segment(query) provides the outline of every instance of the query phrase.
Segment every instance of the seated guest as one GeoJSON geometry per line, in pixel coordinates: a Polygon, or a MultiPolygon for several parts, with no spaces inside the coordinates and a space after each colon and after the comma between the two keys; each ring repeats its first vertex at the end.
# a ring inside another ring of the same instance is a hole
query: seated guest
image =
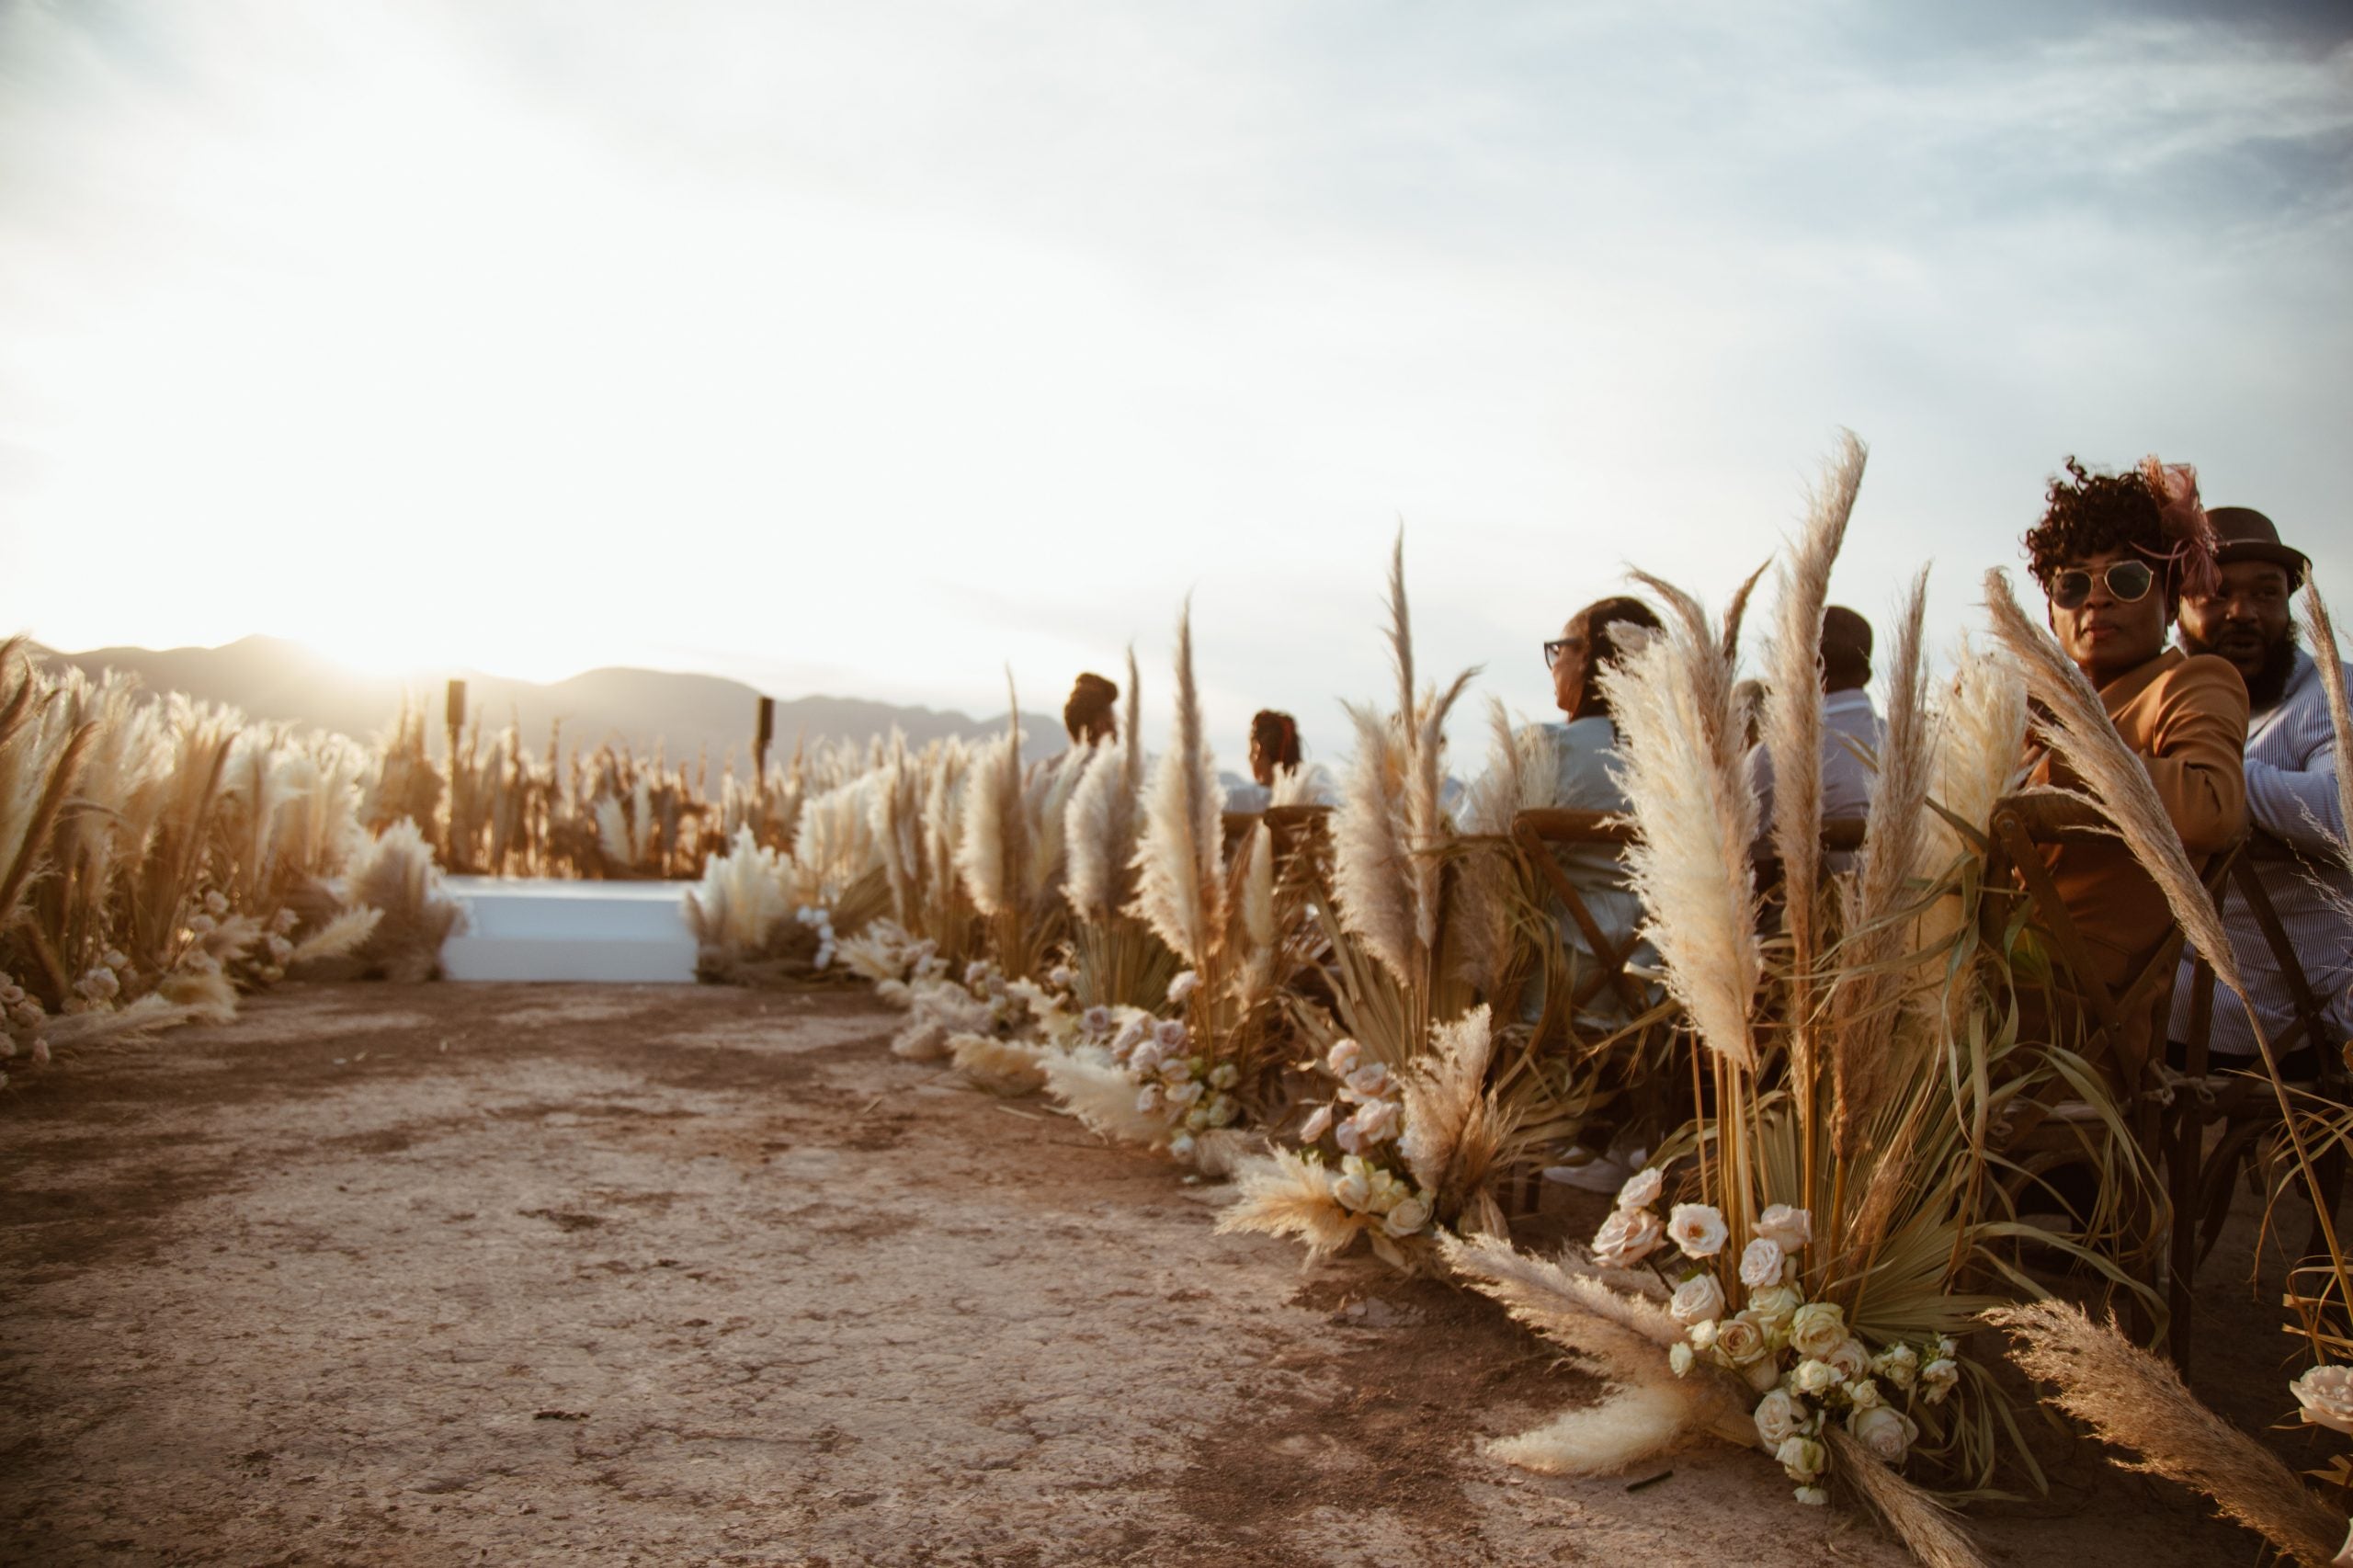
{"type": "MultiPolygon", "coordinates": [[[[2252,862],[2322,1015],[2329,1042],[2353,1039],[2353,874],[2333,850],[2345,835],[2334,733],[2315,654],[2301,649],[2290,602],[2309,567],[2303,554],[2281,543],[2274,523],[2258,511],[2221,506],[2209,514],[2216,534],[2221,580],[2212,592],[2184,597],[2177,641],[2186,653],[2217,655],[2235,666],[2248,688],[2251,714],[2244,757],[2252,862]]],[[[2236,886],[2226,891],[2222,915],[2268,1038],[2278,1042],[2295,1023],[2295,1000],[2285,971],[2236,886]]],[[[2222,1057],[2251,1057],[2256,1049],[2245,1007],[2226,987],[2215,987],[2208,1039],[2211,1051],[2222,1057]]],[[[2193,959],[2187,954],[2175,990],[2170,1039],[2186,1042],[2191,1030],[2193,959]]],[[[2307,1040],[2288,1064],[2308,1074],[2316,1052],[2307,1040]]]]}
{"type": "MultiPolygon", "coordinates": [[[[1517,737],[1527,778],[1523,804],[1605,812],[1625,812],[1631,803],[1613,774],[1618,733],[1597,676],[1635,643],[1642,632],[1661,627],[1655,612],[1639,597],[1611,597],[1586,606],[1564,625],[1562,636],[1542,644],[1563,722],[1531,725],[1517,737]]],[[[1631,964],[1648,966],[1656,962],[1649,945],[1635,942],[1644,912],[1630,886],[1619,846],[1606,844],[1554,845],[1553,854],[1606,940],[1621,953],[1632,946],[1631,964]]],[[[1597,1121],[1585,1133],[1592,1147],[1571,1151],[1565,1164],[1547,1168],[1548,1177],[1591,1190],[1615,1191],[1641,1163],[1640,1149],[1612,1147],[1612,1130],[1597,1121]]],[[[1615,1028],[1630,1021],[1624,999],[1615,988],[1604,988],[1579,1010],[1575,1022],[1587,1030],[1615,1028]]],[[[1584,930],[1564,909],[1557,916],[1560,937],[1571,960],[1570,984],[1579,984],[1595,955],[1584,930]]],[[[1491,786],[1483,780],[1473,795],[1486,795],[1491,786]]]]}
{"type": "MultiPolygon", "coordinates": [[[[1820,645],[1819,670],[1824,697],[1820,753],[1822,817],[1825,820],[1866,818],[1876,779],[1876,758],[1884,728],[1867,690],[1872,673],[1873,632],[1865,617],[1845,607],[1829,606],[1824,612],[1820,645]]],[[[1750,766],[1760,801],[1760,828],[1767,844],[1770,840],[1774,805],[1774,778],[1770,752],[1759,744],[1750,751],[1750,766]]],[[[1825,856],[1824,867],[1833,871],[1849,869],[1856,858],[1849,852],[1825,856]]]]}
{"type": "Polygon", "coordinates": [[[1319,771],[1305,769],[1295,720],[1287,712],[1263,709],[1252,717],[1248,754],[1253,783],[1228,788],[1227,810],[1238,812],[1261,812],[1273,804],[1321,804],[1329,802],[1319,771]]]}
{"type": "MultiPolygon", "coordinates": [[[[2052,481],[2042,519],[2024,538],[2031,572],[2050,600],[2049,622],[2063,649],[2095,688],[2120,737],[2140,756],[2194,866],[2232,844],[2244,830],[2245,787],[2241,763],[2249,707],[2240,673],[2224,658],[2168,649],[2165,639],[2182,597],[2208,594],[2216,576],[2211,539],[2190,470],[2149,463],[2123,474],[2092,474],[2070,459],[2066,477],[2052,481]]],[[[2122,989],[2170,935],[2175,923],[2162,892],[2120,839],[2106,836],[2050,850],[2053,882],[2087,948],[2097,980],[2112,991],[2122,989]]],[[[2157,1020],[2152,1016],[2125,1019],[2109,1069],[2121,1086],[2137,1086],[2157,1020]]],[[[2036,761],[2033,782],[2075,785],[2078,781],[2050,756],[2036,761]]]]}
{"type": "Polygon", "coordinates": [[[1107,678],[1090,672],[1079,675],[1064,708],[1065,727],[1074,746],[1089,746],[1097,743],[1117,739],[1116,704],[1120,696],[1120,687],[1107,678]]]}

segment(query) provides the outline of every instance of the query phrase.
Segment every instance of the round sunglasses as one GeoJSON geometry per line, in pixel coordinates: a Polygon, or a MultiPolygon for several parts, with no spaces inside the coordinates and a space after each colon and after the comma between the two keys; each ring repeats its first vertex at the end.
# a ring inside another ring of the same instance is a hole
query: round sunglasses
{"type": "MultiPolygon", "coordinates": [[[[2132,604],[2146,597],[2155,582],[2155,574],[2150,566],[2135,560],[2112,562],[2098,574],[2110,597],[2119,603],[2132,604]]],[[[2095,574],[2088,569],[2070,568],[2054,572],[2048,589],[2051,602],[2059,608],[2071,609],[2081,608],[2090,597],[2095,574]]]]}

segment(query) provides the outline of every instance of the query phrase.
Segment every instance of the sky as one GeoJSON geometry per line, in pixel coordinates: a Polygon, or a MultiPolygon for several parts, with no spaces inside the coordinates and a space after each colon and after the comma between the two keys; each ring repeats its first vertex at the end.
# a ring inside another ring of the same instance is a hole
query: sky
{"type": "Polygon", "coordinates": [[[1313,756],[1347,749],[1340,702],[1390,692],[1379,596],[1401,526],[1423,671],[1543,717],[1552,699],[1538,644],[1638,565],[1718,601],[1779,545],[1842,426],[1872,449],[1834,597],[1881,620],[1923,563],[1938,641],[1975,622],[1984,568],[2010,564],[2060,462],[2193,461],[2210,503],[2257,506],[2310,554],[2341,607],[2353,593],[2353,6],[1702,0],[1686,6],[1190,0],[1186,5],[364,0],[0,0],[0,625],[66,649],[290,636],[363,668],[555,677],[610,664],[717,672],[786,697],[819,692],[1001,712],[1007,671],[1033,710],[1136,648],[1151,730],[1167,723],[1173,626],[1188,596],[1212,741],[1234,760],[1255,708],[1297,712],[1313,756]]]}

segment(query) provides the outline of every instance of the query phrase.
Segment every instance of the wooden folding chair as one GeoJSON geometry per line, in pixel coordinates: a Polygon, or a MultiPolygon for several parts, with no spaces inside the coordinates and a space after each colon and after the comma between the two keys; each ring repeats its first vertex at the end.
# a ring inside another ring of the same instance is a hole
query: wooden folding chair
{"type": "MultiPolygon", "coordinates": [[[[2107,1068],[2143,1169],[2156,1172],[2164,1155],[2169,1091],[2162,1082],[2162,1029],[2153,1031],[2148,1057],[2129,1071],[2119,1048],[2131,1020],[2165,1014],[2186,936],[2177,925],[2119,989],[2103,983],[2087,943],[2061,896],[2042,852],[2050,847],[2100,839],[2105,820],[2086,801],[2054,793],[2005,796],[1993,812],[1984,885],[1989,892],[2015,885],[2027,902],[2029,917],[2055,960],[2043,1016],[2055,1034],[2063,1020],[2081,1027],[2074,1046],[2086,1060],[2107,1068]]],[[[2060,1166],[2097,1158],[2106,1125],[2086,1107],[2054,1100],[2033,1105],[2002,1152],[2019,1170],[2007,1185],[2016,1199],[2060,1166]]],[[[2164,1187],[2148,1191],[2129,1225],[2131,1239],[2120,1263],[2154,1275],[2158,1271],[2172,1206],[2164,1187]]],[[[1999,950],[2014,907],[2008,900],[1988,895],[1980,913],[1988,944],[1999,950]]],[[[2211,858],[2204,879],[2207,895],[2216,898],[2240,851],[2235,845],[2211,858]]],[[[2127,1311],[2144,1337],[2154,1329],[2136,1300],[2127,1311]]]]}
{"type": "MultiPolygon", "coordinates": [[[[2196,1268],[2216,1244],[2227,1219],[2234,1183],[2256,1142],[2280,1126],[2277,1099],[2264,1077],[2253,1073],[2213,1076],[2210,1046],[2216,976],[2202,953],[2193,959],[2189,1027],[2181,1074],[2170,1083],[2176,1097],[2165,1142],[2167,1191],[2175,1213],[2169,1254],[2171,1305],[2177,1319],[2186,1321],[2196,1268]],[[2209,1149],[2208,1136],[2218,1126],[2222,1133],[2209,1149]]],[[[2251,851],[2260,834],[2230,867],[2227,886],[2239,892],[2290,992],[2292,1022],[2271,1044],[2275,1060],[2284,1060],[2308,1044],[2318,1046],[2318,1084],[2341,1100],[2347,1086],[2347,1066],[2328,1026],[2324,1005],[2313,991],[2263,881],[2260,858],[2251,851]]],[[[2339,1202],[2347,1167],[2342,1148],[2332,1143],[2318,1165],[2325,1201],[2339,1202]]],[[[2176,1359],[2187,1364],[2188,1335],[2180,1338],[2176,1359]]],[[[2317,1239],[2308,1239],[2305,1251],[2318,1250],[2317,1239]]]]}
{"type": "Polygon", "coordinates": [[[1624,971],[1636,944],[1631,937],[1620,945],[1604,934],[1590,908],[1552,852],[1553,847],[1607,846],[1620,849],[1633,839],[1632,828],[1620,818],[1600,812],[1546,808],[1523,811],[1514,816],[1512,837],[1575,925],[1594,961],[1576,984],[1561,1017],[1566,1020],[1592,1004],[1605,990],[1613,991],[1632,1017],[1644,1012],[1650,1005],[1642,983],[1624,971]]]}

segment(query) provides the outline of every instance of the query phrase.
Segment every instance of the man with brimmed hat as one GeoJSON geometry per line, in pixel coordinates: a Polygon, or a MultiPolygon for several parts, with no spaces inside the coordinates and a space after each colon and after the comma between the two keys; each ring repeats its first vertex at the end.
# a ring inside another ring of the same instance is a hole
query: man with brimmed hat
{"type": "MultiPolygon", "coordinates": [[[[2244,761],[2250,828],[2248,852],[2336,1041],[2353,1036],[2353,919],[2344,912],[2353,902],[2353,878],[2335,853],[2330,835],[2344,836],[2334,733],[2316,657],[2300,647],[2291,598],[2310,569],[2305,555],[2282,542],[2273,521],[2252,508],[2227,506],[2210,510],[2221,581],[2211,592],[2183,596],[2177,637],[2185,653],[2214,654],[2236,666],[2247,687],[2251,709],[2244,761]]],[[[2267,1034],[2276,1039],[2294,1023],[2292,994],[2251,909],[2234,887],[2222,907],[2225,924],[2267,1034]]],[[[2216,989],[2208,1044],[2217,1055],[2249,1056],[2256,1051],[2245,1009],[2224,988],[2216,989]]],[[[2192,1026],[2188,960],[2175,989],[2170,1040],[2184,1042],[2192,1026]]]]}

